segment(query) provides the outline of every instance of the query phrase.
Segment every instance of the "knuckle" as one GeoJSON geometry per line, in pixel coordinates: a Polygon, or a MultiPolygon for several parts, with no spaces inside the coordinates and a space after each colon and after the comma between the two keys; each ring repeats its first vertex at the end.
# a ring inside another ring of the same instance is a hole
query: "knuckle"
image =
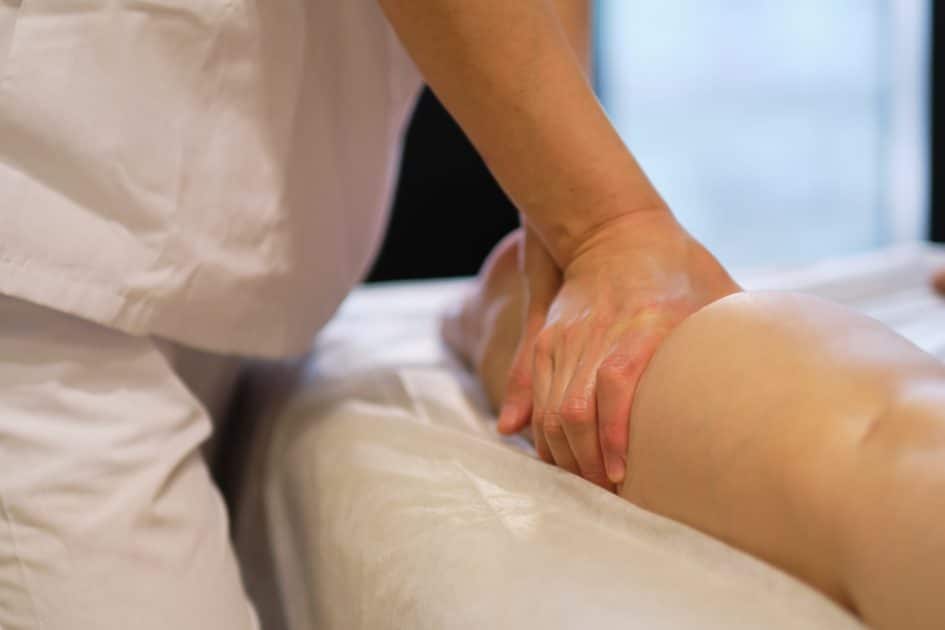
{"type": "Polygon", "coordinates": [[[582,426],[592,424],[595,419],[595,408],[586,398],[580,397],[570,397],[564,401],[561,411],[563,421],[569,425],[582,426]]]}
{"type": "Polygon", "coordinates": [[[551,356],[553,349],[553,343],[548,336],[541,336],[535,340],[534,355],[537,358],[543,358],[551,356]]]}
{"type": "Polygon", "coordinates": [[[624,380],[634,372],[638,364],[636,356],[624,353],[610,355],[602,362],[597,371],[597,376],[599,380],[610,381],[620,381],[624,380]]]}
{"type": "Polygon", "coordinates": [[[544,413],[543,418],[542,425],[545,437],[550,441],[564,439],[565,435],[560,416],[554,413],[544,413]]]}
{"type": "Polygon", "coordinates": [[[534,345],[539,335],[546,325],[546,320],[544,312],[536,313],[529,312],[526,316],[523,329],[524,331],[523,345],[534,345]]]}
{"type": "Polygon", "coordinates": [[[593,320],[589,325],[590,332],[597,337],[604,337],[609,333],[613,325],[612,321],[598,317],[593,320]]]}
{"type": "Polygon", "coordinates": [[[507,378],[507,387],[510,391],[515,390],[530,390],[532,383],[532,370],[524,364],[514,364],[509,370],[507,378]]]}
{"type": "Polygon", "coordinates": [[[550,355],[555,346],[559,332],[556,327],[548,327],[544,329],[537,335],[535,343],[535,352],[544,355],[550,355]]]}
{"type": "Polygon", "coordinates": [[[564,328],[561,335],[563,342],[568,345],[572,345],[578,342],[584,333],[582,326],[578,323],[571,323],[564,328]]]}

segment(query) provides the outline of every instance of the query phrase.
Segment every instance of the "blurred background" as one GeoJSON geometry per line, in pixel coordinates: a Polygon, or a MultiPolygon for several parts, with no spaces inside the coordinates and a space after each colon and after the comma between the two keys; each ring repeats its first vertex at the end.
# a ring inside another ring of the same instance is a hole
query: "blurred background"
{"type": "MultiPolygon", "coordinates": [[[[595,7],[595,90],[617,129],[683,224],[729,266],[759,268],[785,266],[936,236],[945,241],[945,195],[933,173],[941,171],[942,127],[933,115],[933,100],[942,108],[942,56],[934,32],[945,33],[943,11],[931,0],[795,0],[777,3],[742,0],[597,0],[595,7]]],[[[474,274],[494,243],[517,225],[517,215],[461,131],[427,90],[419,102],[406,139],[405,154],[388,236],[370,277],[372,281],[474,274]]]]}

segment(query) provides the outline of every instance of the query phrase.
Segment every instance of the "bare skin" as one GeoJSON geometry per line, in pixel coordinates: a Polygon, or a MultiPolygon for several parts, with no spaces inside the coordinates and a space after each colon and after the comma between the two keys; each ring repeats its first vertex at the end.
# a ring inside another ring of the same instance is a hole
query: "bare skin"
{"type": "Polygon", "coordinates": [[[720,264],[682,229],[606,116],[588,81],[590,9],[588,0],[378,0],[382,8],[425,79],[468,136],[529,225],[536,264],[523,268],[530,280],[531,320],[519,353],[519,377],[510,382],[500,424],[505,431],[516,431],[531,421],[542,458],[595,480],[604,471],[615,482],[623,476],[627,436],[624,423],[641,370],[668,331],[717,292],[716,282],[726,276],[720,264]],[[547,270],[561,270],[561,290],[548,296],[536,290],[547,270]]]}
{"type": "MultiPolygon", "coordinates": [[[[630,439],[625,482],[618,490],[621,496],[642,507],[683,522],[753,554],[801,578],[877,628],[945,628],[945,600],[940,593],[945,580],[945,470],[945,366],[873,320],[815,298],[795,294],[741,293],[720,299],[689,317],[668,335],[642,376],[629,420],[630,439]]],[[[475,366],[492,401],[499,402],[522,317],[522,283],[514,261],[522,238],[513,234],[500,245],[485,264],[475,289],[455,314],[444,321],[444,335],[450,345],[475,366]]]]}
{"type": "Polygon", "coordinates": [[[937,273],[933,279],[933,284],[935,288],[940,294],[945,295],[945,269],[940,269],[937,273]]]}
{"type": "Polygon", "coordinates": [[[529,234],[522,273],[527,277],[527,318],[499,415],[499,430],[512,434],[531,424],[539,457],[599,484],[601,475],[620,484],[626,471],[627,423],[637,384],[650,358],[673,328],[703,306],[738,289],[718,261],[682,228],[608,120],[589,83],[590,0],[378,0],[426,80],[464,130],[522,214],[529,234]],[[547,292],[548,277],[554,277],[559,290],[547,292]]]}

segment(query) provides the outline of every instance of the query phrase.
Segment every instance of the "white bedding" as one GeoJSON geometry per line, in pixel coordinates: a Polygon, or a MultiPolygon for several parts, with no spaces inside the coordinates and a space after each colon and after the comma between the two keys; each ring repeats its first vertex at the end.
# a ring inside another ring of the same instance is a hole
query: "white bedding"
{"type": "MultiPolygon", "coordinates": [[[[236,529],[250,590],[258,600],[267,628],[346,630],[566,628],[859,628],[858,622],[823,597],[781,572],[686,527],[641,510],[581,480],[533,459],[525,442],[499,439],[476,385],[443,349],[437,334],[437,316],[462,288],[461,282],[403,284],[358,290],[320,337],[314,354],[287,406],[269,400],[264,422],[271,436],[255,453],[255,485],[244,492],[236,529]]],[[[749,287],[808,289],[878,316],[928,350],[945,358],[945,304],[925,287],[930,260],[941,256],[925,250],[903,249],[791,271],[743,275],[740,279],[749,287]]]]}

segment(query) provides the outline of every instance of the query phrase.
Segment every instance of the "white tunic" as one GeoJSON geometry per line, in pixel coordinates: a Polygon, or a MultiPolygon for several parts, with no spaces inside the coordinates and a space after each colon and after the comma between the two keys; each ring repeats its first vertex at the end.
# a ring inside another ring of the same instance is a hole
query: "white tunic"
{"type": "Polygon", "coordinates": [[[304,352],[316,332],[366,270],[381,237],[403,128],[422,81],[373,0],[8,0],[0,3],[0,292],[138,335],[156,335],[215,352],[276,356],[304,352]]]}

